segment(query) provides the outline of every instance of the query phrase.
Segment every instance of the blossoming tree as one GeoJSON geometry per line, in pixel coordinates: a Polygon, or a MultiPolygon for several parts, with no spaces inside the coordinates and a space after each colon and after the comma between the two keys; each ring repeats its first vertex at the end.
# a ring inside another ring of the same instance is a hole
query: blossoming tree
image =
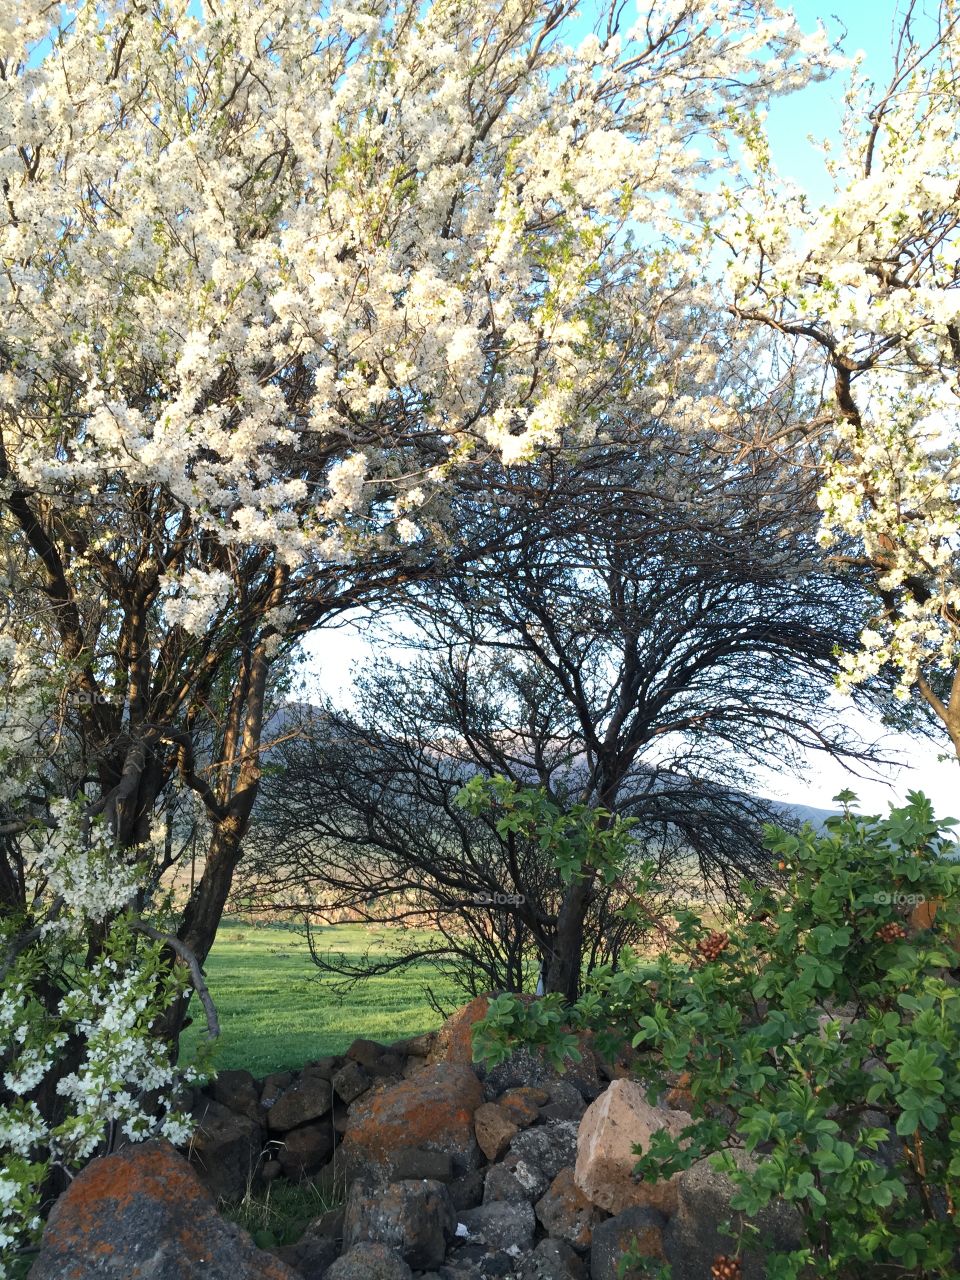
{"type": "Polygon", "coordinates": [[[843,657],[848,687],[892,663],[899,672],[901,697],[916,691],[942,722],[960,757],[960,291],[960,17],[952,0],[944,0],[932,20],[910,5],[900,32],[891,79],[880,95],[856,77],[850,91],[841,149],[828,157],[836,191],[830,204],[815,209],[801,192],[787,190],[772,169],[762,131],[751,125],[747,140],[756,169],[752,205],[739,192],[731,205],[724,234],[733,252],[731,267],[737,313],[820,347],[832,378],[832,398],[814,426],[829,429],[832,439],[822,492],[825,543],[852,539],[853,550],[838,547],[838,563],[872,583],[878,602],[877,619],[863,631],[859,651],[843,657]]]}
{"type": "Polygon", "coordinates": [[[542,442],[581,437],[650,325],[645,302],[684,254],[676,228],[697,223],[702,177],[723,159],[728,116],[802,81],[825,58],[822,37],[806,38],[766,0],[663,0],[628,17],[617,4],[569,46],[574,0],[439,0],[430,6],[402,1],[93,0],[48,7],[12,0],[0,21],[0,499],[12,609],[0,652],[5,665],[0,923],[9,1000],[0,1006],[6,1091],[28,1098],[0,1108],[0,1141],[11,1154],[0,1185],[0,1221],[27,1208],[51,1160],[69,1168],[118,1128],[133,1136],[148,1131],[139,1098],[173,1078],[149,1045],[148,1028],[173,999],[172,1031],[184,1005],[161,979],[160,949],[195,986],[220,918],[257,789],[269,680],[310,627],[472,548],[444,547],[443,491],[477,457],[523,460],[542,442]],[[156,825],[174,796],[190,795],[209,833],[203,872],[181,918],[156,918],[156,883],[177,857],[156,825]],[[71,974],[64,991],[50,973],[71,974]]]}

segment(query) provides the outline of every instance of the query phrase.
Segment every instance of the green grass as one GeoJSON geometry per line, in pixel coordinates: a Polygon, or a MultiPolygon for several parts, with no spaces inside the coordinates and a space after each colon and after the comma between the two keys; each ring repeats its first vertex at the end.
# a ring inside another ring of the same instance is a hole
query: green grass
{"type": "MultiPolygon", "coordinates": [[[[218,1010],[222,1032],[212,1063],[218,1069],[244,1068],[260,1076],[272,1071],[298,1067],[312,1059],[344,1051],[356,1036],[387,1042],[436,1028],[441,1020],[426,1001],[425,987],[431,986],[451,1009],[464,1001],[425,963],[356,984],[342,1002],[312,962],[305,938],[293,928],[224,922],[205,965],[207,981],[218,1010]]],[[[319,951],[343,952],[356,962],[383,936],[358,925],[338,925],[316,930],[319,951]]],[[[182,1060],[189,1061],[206,1030],[202,1010],[194,999],[190,1011],[194,1021],[182,1038],[182,1060]]]]}

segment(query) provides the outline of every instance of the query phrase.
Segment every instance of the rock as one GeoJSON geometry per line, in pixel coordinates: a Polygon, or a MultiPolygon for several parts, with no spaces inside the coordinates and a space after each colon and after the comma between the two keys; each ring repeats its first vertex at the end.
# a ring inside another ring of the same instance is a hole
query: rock
{"type": "Polygon", "coordinates": [[[193,1114],[195,1128],[189,1148],[189,1159],[201,1181],[214,1197],[230,1200],[241,1199],[257,1177],[263,1142],[263,1134],[260,1125],[249,1117],[235,1112],[219,1102],[202,1097],[193,1114]]]}
{"type": "Polygon", "coordinates": [[[308,1180],[315,1190],[319,1199],[327,1203],[339,1204],[345,1201],[347,1185],[344,1162],[337,1155],[314,1174],[309,1176],[308,1180]]]}
{"type": "Polygon", "coordinates": [[[305,1235],[331,1238],[342,1243],[345,1213],[345,1205],[341,1205],[335,1208],[328,1209],[311,1223],[305,1235]]]}
{"type": "Polygon", "coordinates": [[[344,1161],[353,1176],[371,1172],[389,1182],[399,1152],[412,1147],[449,1153],[459,1173],[478,1166],[481,1158],[474,1134],[473,1115],[483,1100],[483,1090],[475,1074],[465,1065],[439,1064],[425,1070],[415,1078],[366,1093],[352,1105],[342,1149],[344,1161]]]}
{"type": "Polygon", "coordinates": [[[485,1078],[489,1096],[497,1096],[510,1089],[520,1087],[539,1087],[548,1090],[550,1083],[560,1080],[572,1084],[584,1096],[597,1097],[602,1087],[588,1033],[582,1033],[578,1045],[581,1055],[579,1063],[567,1058],[561,1073],[552,1066],[541,1051],[527,1047],[518,1048],[502,1063],[490,1070],[485,1078]]]}
{"type": "MultiPolygon", "coordinates": [[[[622,1274],[619,1268],[620,1262],[629,1247],[635,1247],[643,1257],[661,1261],[665,1259],[663,1233],[668,1220],[657,1211],[645,1206],[632,1206],[594,1226],[590,1260],[590,1280],[643,1280],[649,1273],[634,1266],[622,1274]]],[[[710,1276],[712,1261],[700,1274],[699,1280],[710,1276]]]]}
{"type": "Polygon", "coordinates": [[[318,1076],[330,1080],[343,1063],[343,1058],[329,1055],[309,1062],[302,1069],[301,1074],[318,1076]]]}
{"type": "Polygon", "coordinates": [[[405,1060],[402,1073],[404,1079],[408,1079],[415,1076],[429,1064],[426,1056],[410,1055],[405,1060]]]}
{"type": "Polygon", "coordinates": [[[573,1121],[552,1121],[521,1131],[511,1142],[510,1155],[538,1167],[549,1181],[553,1180],[562,1169],[575,1163],[577,1156],[578,1126],[573,1121]]]}
{"type": "Polygon", "coordinates": [[[478,1206],[482,1202],[484,1187],[484,1176],[481,1170],[473,1170],[454,1179],[447,1185],[450,1196],[456,1210],[460,1211],[478,1206]]]}
{"type": "Polygon", "coordinates": [[[467,1227],[469,1239],[495,1248],[508,1250],[517,1249],[522,1253],[529,1250],[533,1243],[536,1224],[532,1206],[525,1202],[494,1201],[459,1213],[459,1222],[467,1227]]]}
{"type": "Polygon", "coordinates": [[[262,1164],[260,1172],[261,1179],[265,1182],[272,1182],[282,1175],[283,1171],[281,1163],[275,1159],[269,1159],[262,1164]]]}
{"type": "Polygon", "coordinates": [[[429,1051],[428,1062],[432,1065],[438,1063],[459,1063],[469,1065],[473,1063],[473,1052],[472,1035],[474,1026],[485,1017],[489,1006],[489,996],[483,995],[477,997],[451,1015],[439,1030],[429,1051]]]}
{"type": "Polygon", "coordinates": [[[247,1233],[220,1217],[212,1197],[202,1185],[194,1169],[166,1141],[154,1140],[124,1148],[111,1156],[93,1160],[76,1177],[54,1205],[45,1229],[40,1250],[29,1274],[31,1280],[93,1280],[109,1276],[117,1280],[276,1280],[297,1280],[296,1274],[279,1260],[255,1248],[247,1233]]]}
{"type": "Polygon", "coordinates": [[[278,1247],[272,1253],[299,1273],[303,1280],[322,1280],[329,1267],[337,1258],[341,1251],[340,1243],[333,1238],[307,1234],[294,1244],[278,1247]]]}
{"type": "Polygon", "coordinates": [[[361,1243],[345,1253],[329,1267],[322,1280],[412,1280],[413,1272],[396,1251],[380,1243],[361,1243]]]}
{"type": "Polygon", "coordinates": [[[654,1183],[636,1180],[633,1171],[639,1156],[632,1150],[635,1146],[645,1149],[653,1132],[666,1127],[676,1137],[692,1120],[688,1113],[655,1107],[648,1103],[642,1088],[630,1080],[614,1080],[600,1097],[588,1107],[579,1127],[575,1172],[576,1184],[594,1204],[615,1214],[631,1205],[648,1205],[670,1216],[678,1207],[678,1175],[654,1183]]]}
{"type": "Polygon", "coordinates": [[[427,1150],[411,1147],[402,1149],[397,1153],[393,1166],[393,1176],[396,1181],[415,1179],[430,1179],[449,1184],[454,1178],[454,1169],[452,1157],[445,1152],[427,1150]]]}
{"type": "Polygon", "coordinates": [[[664,1095],[663,1102],[668,1108],[692,1112],[695,1104],[693,1096],[689,1089],[690,1075],[686,1072],[682,1072],[677,1076],[675,1084],[664,1095]]]}
{"type": "Polygon", "coordinates": [[[292,1083],[294,1078],[292,1072],[286,1071],[271,1074],[264,1078],[260,1093],[260,1106],[264,1109],[270,1109],[285,1089],[292,1083]]]}
{"type": "Polygon", "coordinates": [[[362,1038],[357,1038],[346,1051],[346,1058],[363,1067],[369,1075],[378,1077],[401,1076],[404,1062],[400,1054],[375,1041],[362,1038]]]}
{"type": "Polygon", "coordinates": [[[343,1102],[349,1104],[369,1089],[372,1082],[372,1077],[357,1061],[349,1060],[332,1075],[332,1085],[337,1094],[343,1102]]]}
{"type": "Polygon", "coordinates": [[[284,1141],[277,1154],[278,1160],[287,1178],[296,1181],[321,1169],[333,1153],[335,1145],[335,1134],[328,1119],[314,1124],[309,1124],[287,1132],[284,1136],[284,1141]]]}
{"type": "Polygon", "coordinates": [[[477,1142],[487,1159],[491,1161],[499,1160],[509,1146],[512,1138],[519,1132],[518,1126],[511,1118],[508,1112],[496,1103],[484,1103],[479,1106],[474,1114],[474,1123],[477,1142]]]}
{"type": "Polygon", "coordinates": [[[255,1080],[250,1072],[243,1070],[220,1071],[210,1085],[210,1093],[214,1100],[234,1112],[259,1123],[259,1096],[255,1080]]]}
{"type": "Polygon", "coordinates": [[[519,1274],[521,1280],[586,1280],[587,1273],[584,1261],[565,1241],[547,1238],[538,1244],[531,1255],[523,1260],[519,1274]]]}
{"type": "Polygon", "coordinates": [[[483,1204],[495,1201],[532,1201],[532,1195],[511,1170],[502,1164],[494,1164],[488,1170],[484,1181],[483,1204]]]}
{"type": "MultiPolygon", "coordinates": [[[[730,1200],[737,1188],[729,1176],[712,1168],[710,1158],[696,1162],[680,1174],[678,1180],[678,1211],[664,1231],[664,1251],[672,1266],[675,1280],[692,1280],[709,1270],[713,1258],[719,1253],[735,1253],[732,1238],[719,1232],[718,1225],[729,1218],[734,1229],[743,1222],[743,1215],[730,1208],[730,1200]]],[[[803,1234],[800,1217],[793,1207],[781,1200],[771,1203],[750,1221],[763,1233],[771,1237],[777,1250],[788,1251],[802,1246],[803,1234]]],[[[743,1280],[762,1280],[766,1273],[763,1255],[758,1251],[745,1249],[742,1254],[743,1280]]],[[[755,1167],[755,1161],[743,1151],[731,1152],[741,1168],[755,1167]]]]}
{"type": "Polygon", "coordinates": [[[558,1080],[549,1083],[547,1091],[549,1101],[541,1107],[541,1114],[544,1118],[580,1120],[586,1108],[586,1104],[580,1092],[570,1081],[558,1080]]]}
{"type": "Polygon", "coordinates": [[[297,1081],[286,1088],[274,1102],[267,1112],[267,1123],[271,1132],[282,1133],[318,1120],[329,1112],[332,1104],[332,1087],[330,1081],[319,1075],[302,1075],[297,1081]]]}
{"type": "Polygon", "coordinates": [[[524,1087],[507,1090],[497,1101],[497,1104],[517,1127],[524,1128],[535,1122],[540,1116],[539,1107],[549,1104],[550,1098],[546,1090],[524,1087]]]}
{"type": "Polygon", "coordinates": [[[439,1182],[424,1179],[394,1182],[384,1188],[366,1186],[360,1181],[353,1183],[349,1193],[344,1222],[344,1243],[347,1249],[365,1241],[379,1242],[395,1249],[412,1268],[424,1269],[440,1265],[445,1258],[447,1244],[454,1236],[457,1223],[454,1208],[445,1187],[439,1182]]]}
{"type": "Polygon", "coordinates": [[[389,1047],[392,1051],[402,1056],[414,1056],[426,1059],[429,1055],[436,1040],[437,1032],[428,1032],[393,1042],[389,1047]]]}
{"type": "Polygon", "coordinates": [[[590,1246],[593,1229],[603,1216],[577,1186],[574,1180],[574,1171],[572,1166],[560,1171],[545,1194],[535,1205],[536,1216],[549,1236],[560,1239],[579,1249],[585,1249],[590,1246]]]}
{"type": "Polygon", "coordinates": [[[526,1198],[531,1202],[538,1200],[547,1190],[552,1179],[547,1176],[537,1165],[509,1151],[501,1166],[514,1177],[526,1193],[526,1198]]]}

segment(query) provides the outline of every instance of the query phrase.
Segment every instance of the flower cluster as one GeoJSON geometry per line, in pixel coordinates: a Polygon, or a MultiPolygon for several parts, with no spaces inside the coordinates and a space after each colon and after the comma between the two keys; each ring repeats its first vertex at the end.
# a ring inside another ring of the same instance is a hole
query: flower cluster
{"type": "Polygon", "coordinates": [[[724,237],[734,251],[728,275],[740,313],[820,346],[833,368],[836,388],[826,479],[822,490],[823,542],[849,568],[862,570],[879,598],[878,620],[864,632],[859,653],[844,655],[841,682],[845,687],[868,678],[888,663],[898,671],[901,698],[918,687],[956,735],[955,714],[937,700],[934,690],[960,661],[960,384],[958,380],[960,293],[956,264],[960,246],[960,205],[956,177],[960,164],[960,116],[957,111],[960,29],[952,13],[941,21],[938,37],[925,46],[917,29],[905,27],[894,80],[878,101],[856,71],[849,91],[841,151],[826,154],[836,191],[830,204],[818,209],[777,178],[760,129],[744,130],[755,168],[752,192],[729,191],[724,237]]]}

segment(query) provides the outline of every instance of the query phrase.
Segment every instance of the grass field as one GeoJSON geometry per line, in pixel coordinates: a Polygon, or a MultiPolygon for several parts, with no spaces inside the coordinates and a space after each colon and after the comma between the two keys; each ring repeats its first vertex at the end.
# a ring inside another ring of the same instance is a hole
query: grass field
{"type": "MultiPolygon", "coordinates": [[[[464,1001],[425,963],[357,984],[342,1002],[330,992],[329,983],[312,962],[305,938],[292,928],[224,922],[205,966],[207,981],[218,1010],[223,1032],[213,1060],[218,1069],[245,1068],[257,1075],[298,1066],[314,1058],[343,1051],[354,1038],[361,1036],[387,1042],[435,1028],[441,1021],[428,1004],[424,992],[426,985],[441,993],[450,1009],[464,1001]]],[[[358,925],[337,925],[317,930],[319,950],[342,952],[356,962],[381,937],[358,925]]],[[[182,1056],[188,1061],[205,1031],[202,1010],[194,1003],[190,1011],[195,1023],[183,1035],[182,1056]]]]}

